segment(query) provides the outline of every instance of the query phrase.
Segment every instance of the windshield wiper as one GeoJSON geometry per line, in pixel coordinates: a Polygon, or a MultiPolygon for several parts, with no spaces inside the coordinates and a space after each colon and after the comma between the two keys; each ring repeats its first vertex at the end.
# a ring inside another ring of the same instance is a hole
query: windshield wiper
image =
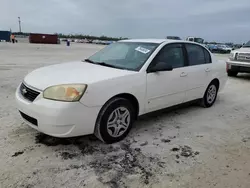
{"type": "Polygon", "coordinates": [[[119,68],[119,67],[109,64],[108,64],[104,62],[95,62],[96,64],[109,67],[114,68],[119,68]]]}
{"type": "Polygon", "coordinates": [[[86,59],[83,61],[95,64],[97,63],[89,59],[86,59]]]}
{"type": "Polygon", "coordinates": [[[125,68],[118,67],[114,65],[108,64],[104,62],[96,62],[89,59],[86,59],[83,61],[88,62],[94,64],[95,64],[99,65],[113,68],[123,69],[125,68]]]}

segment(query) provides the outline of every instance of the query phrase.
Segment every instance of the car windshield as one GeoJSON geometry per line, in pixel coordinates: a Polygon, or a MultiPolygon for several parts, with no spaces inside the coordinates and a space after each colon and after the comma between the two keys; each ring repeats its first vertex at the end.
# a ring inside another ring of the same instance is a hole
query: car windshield
{"type": "Polygon", "coordinates": [[[144,64],[156,48],[157,48],[159,44],[155,43],[150,43],[130,42],[117,42],[106,47],[93,55],[86,60],[85,61],[106,66],[120,69],[124,69],[136,71],[139,71],[144,64]]]}
{"type": "Polygon", "coordinates": [[[243,48],[246,47],[250,47],[250,41],[248,41],[243,47],[243,48]]]}

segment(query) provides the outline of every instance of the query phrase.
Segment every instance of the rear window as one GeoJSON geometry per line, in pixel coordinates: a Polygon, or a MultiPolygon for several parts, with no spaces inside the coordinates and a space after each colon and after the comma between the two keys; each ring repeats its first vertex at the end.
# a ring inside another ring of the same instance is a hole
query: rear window
{"type": "Polygon", "coordinates": [[[203,49],[204,51],[205,59],[205,63],[212,63],[211,56],[209,52],[207,51],[209,50],[203,49]]]}
{"type": "Polygon", "coordinates": [[[204,49],[200,46],[193,44],[186,44],[186,49],[188,54],[189,66],[199,65],[204,64],[206,63],[204,49]]]}

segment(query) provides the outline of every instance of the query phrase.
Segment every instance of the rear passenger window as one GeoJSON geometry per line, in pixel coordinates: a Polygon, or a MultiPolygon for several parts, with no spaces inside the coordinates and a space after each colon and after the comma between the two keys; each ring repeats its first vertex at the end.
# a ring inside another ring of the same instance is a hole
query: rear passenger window
{"type": "Polygon", "coordinates": [[[209,52],[207,51],[209,50],[203,49],[204,51],[205,59],[205,63],[212,63],[211,57],[209,52]]]}
{"type": "Polygon", "coordinates": [[[193,44],[187,44],[185,45],[187,50],[189,62],[189,66],[205,64],[206,63],[204,49],[200,46],[193,44]]]}

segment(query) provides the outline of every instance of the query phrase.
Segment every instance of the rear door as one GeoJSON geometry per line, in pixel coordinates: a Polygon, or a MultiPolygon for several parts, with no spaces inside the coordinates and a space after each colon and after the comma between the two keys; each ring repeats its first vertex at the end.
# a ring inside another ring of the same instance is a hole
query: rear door
{"type": "Polygon", "coordinates": [[[207,49],[199,45],[195,44],[187,44],[189,43],[185,44],[186,49],[188,58],[188,67],[186,67],[186,71],[188,75],[188,89],[186,93],[185,102],[200,98],[202,98],[205,91],[208,85],[211,80],[212,70],[212,62],[210,54],[207,49]]]}

